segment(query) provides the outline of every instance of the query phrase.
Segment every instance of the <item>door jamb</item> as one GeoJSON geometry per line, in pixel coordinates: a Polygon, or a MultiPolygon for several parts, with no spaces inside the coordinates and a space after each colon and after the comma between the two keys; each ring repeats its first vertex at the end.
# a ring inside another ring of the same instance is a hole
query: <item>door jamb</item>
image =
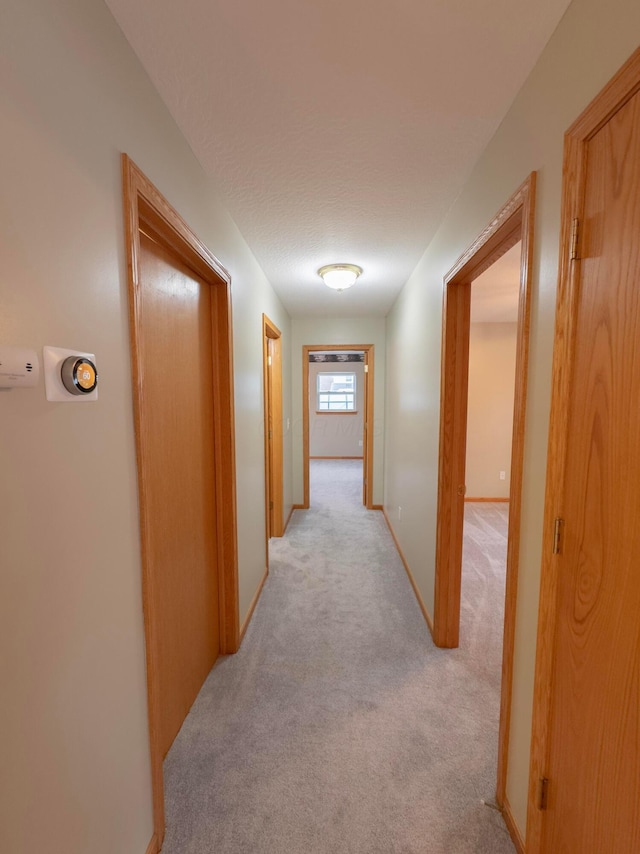
{"type": "Polygon", "coordinates": [[[533,714],[526,839],[528,853],[537,854],[542,851],[545,812],[538,808],[537,790],[539,779],[545,777],[549,760],[555,642],[558,616],[557,558],[553,554],[554,519],[561,516],[564,493],[564,471],[569,439],[567,430],[571,392],[571,380],[579,292],[580,252],[577,246],[577,258],[571,259],[573,220],[582,214],[584,199],[585,149],[588,141],[616,111],[640,90],[640,49],[639,47],[564,134],[563,174],[558,281],[552,375],[552,387],[543,527],[542,559],[533,704],[533,714]]]}
{"type": "Polygon", "coordinates": [[[506,790],[513,670],[513,660],[519,557],[529,333],[536,172],[532,172],[444,278],[440,433],[434,621],[434,642],[441,647],[455,648],[459,642],[459,632],[466,439],[471,282],[521,239],[522,241],[516,353],[516,376],[513,423],[510,492],[510,517],[508,537],[497,783],[496,796],[499,805],[503,804],[506,790]]]}
{"type": "Polygon", "coordinates": [[[270,537],[280,537],[284,534],[283,515],[283,446],[282,423],[282,373],[281,350],[281,333],[277,326],[263,312],[263,378],[264,412],[265,474],[265,502],[267,545],[267,567],[268,565],[268,541],[270,537]],[[269,344],[272,340],[275,351],[274,363],[269,365],[269,344]],[[271,429],[271,439],[268,438],[271,429]]]}
{"type": "Polygon", "coordinates": [[[162,845],[165,829],[163,773],[159,736],[160,704],[158,670],[158,647],[161,628],[156,620],[154,577],[150,559],[149,540],[152,521],[147,517],[145,473],[142,464],[141,438],[144,434],[141,403],[144,392],[142,364],[145,330],[141,313],[139,269],[140,249],[139,228],[142,223],[149,224],[170,250],[212,287],[212,327],[215,356],[213,360],[214,408],[214,442],[217,550],[220,614],[220,653],[227,654],[237,651],[239,643],[239,616],[236,515],[235,446],[230,275],[193,232],[184,220],[126,154],[122,154],[123,200],[127,265],[132,381],[140,518],[143,610],[144,615],[154,838],[159,849],[162,845]]]}
{"type": "Polygon", "coordinates": [[[303,462],[304,500],[300,509],[308,509],[310,505],[309,470],[309,358],[310,352],[355,350],[364,352],[367,369],[365,373],[365,381],[367,385],[367,402],[363,428],[365,436],[363,444],[363,481],[365,485],[365,494],[363,503],[367,509],[373,509],[373,424],[374,402],[374,352],[375,348],[373,344],[340,344],[325,344],[321,345],[303,345],[302,349],[303,373],[302,382],[303,420],[303,462]]]}

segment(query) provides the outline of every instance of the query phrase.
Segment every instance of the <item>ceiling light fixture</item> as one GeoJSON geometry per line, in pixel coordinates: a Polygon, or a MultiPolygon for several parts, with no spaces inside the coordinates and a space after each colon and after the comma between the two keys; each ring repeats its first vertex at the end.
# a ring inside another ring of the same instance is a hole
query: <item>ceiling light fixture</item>
{"type": "Polygon", "coordinates": [[[352,286],[363,271],[361,267],[351,264],[330,264],[322,267],[317,271],[319,275],[327,286],[339,292],[352,286]]]}

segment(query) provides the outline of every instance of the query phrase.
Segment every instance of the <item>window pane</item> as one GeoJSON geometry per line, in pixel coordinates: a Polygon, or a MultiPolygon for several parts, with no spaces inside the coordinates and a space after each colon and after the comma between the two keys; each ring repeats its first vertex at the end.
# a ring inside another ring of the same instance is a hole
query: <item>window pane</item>
{"type": "Polygon", "coordinates": [[[323,372],[317,374],[317,402],[316,409],[320,411],[355,411],[355,374],[343,372],[337,373],[327,373],[323,372]]]}

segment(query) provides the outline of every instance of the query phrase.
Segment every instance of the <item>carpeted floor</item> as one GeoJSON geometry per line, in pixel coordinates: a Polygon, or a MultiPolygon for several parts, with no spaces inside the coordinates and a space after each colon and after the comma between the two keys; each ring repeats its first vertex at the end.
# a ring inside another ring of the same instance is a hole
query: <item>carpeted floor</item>
{"type": "Polygon", "coordinates": [[[163,854],[453,854],[514,852],[500,814],[481,803],[494,797],[497,742],[500,656],[499,603],[502,599],[497,553],[506,541],[506,505],[471,506],[465,555],[473,558],[473,569],[464,573],[462,646],[458,651],[441,651],[433,645],[381,513],[362,508],[360,462],[312,461],[311,510],[295,512],[284,539],[272,541],[269,577],[239,654],[220,660],[206,682],[165,761],[167,828],[163,854]],[[492,556],[485,559],[480,550],[488,545],[492,556]]]}

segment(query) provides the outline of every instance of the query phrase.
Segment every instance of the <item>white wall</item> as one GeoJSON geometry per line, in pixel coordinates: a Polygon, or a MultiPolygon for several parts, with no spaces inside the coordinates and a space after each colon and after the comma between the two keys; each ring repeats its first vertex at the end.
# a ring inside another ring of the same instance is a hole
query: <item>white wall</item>
{"type": "Polygon", "coordinates": [[[635,0],[574,0],[506,117],[477,164],[466,185],[392,309],[388,321],[385,469],[385,505],[428,610],[433,613],[442,292],[443,276],[532,170],[539,171],[534,248],[529,386],[526,425],[521,551],[515,646],[512,718],[507,793],[519,829],[525,831],[534,665],[537,624],[546,452],[558,256],[563,133],[637,46],[640,29],[640,4],[635,0]],[[403,507],[402,522],[397,519],[397,505],[403,507]]]}
{"type": "MultiPolygon", "coordinates": [[[[136,474],[119,152],[127,151],[231,272],[233,301],[241,618],[245,615],[265,568],[261,315],[264,310],[283,331],[285,418],[290,417],[290,323],[287,315],[101,0],[4,0],[0,28],[0,149],[4,172],[0,186],[0,305],[0,342],[40,350],[44,344],[95,351],[100,371],[99,401],[82,404],[46,403],[43,387],[0,393],[0,648],[2,699],[0,706],[0,851],[16,854],[145,854],[152,830],[136,474]]],[[[285,504],[291,505],[290,433],[285,439],[285,504]]]]}
{"type": "Polygon", "coordinates": [[[508,498],[511,466],[511,449],[512,441],[517,323],[480,322],[470,324],[467,431],[465,484],[467,497],[496,498],[508,498]],[[499,478],[499,471],[505,471],[504,481],[499,478]]]}
{"type": "Polygon", "coordinates": [[[293,468],[293,487],[294,503],[302,504],[304,496],[303,473],[303,441],[302,420],[303,408],[302,393],[302,370],[307,368],[302,359],[302,346],[309,344],[329,345],[350,344],[357,345],[374,344],[374,367],[373,480],[373,504],[382,504],[383,494],[383,450],[384,428],[385,362],[385,319],[380,317],[362,318],[319,318],[303,317],[293,319],[291,332],[292,354],[293,468]]]}
{"type": "Polygon", "coordinates": [[[363,457],[363,442],[364,365],[361,361],[348,363],[309,363],[309,452],[311,457],[363,457]],[[326,372],[335,374],[350,373],[355,375],[355,411],[347,414],[317,412],[317,374],[326,372]]]}

